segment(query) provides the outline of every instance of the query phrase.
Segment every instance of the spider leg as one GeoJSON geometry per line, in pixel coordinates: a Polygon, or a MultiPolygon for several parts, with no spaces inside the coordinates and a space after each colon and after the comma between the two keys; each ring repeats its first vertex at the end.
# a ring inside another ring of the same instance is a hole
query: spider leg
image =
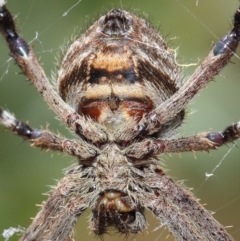
{"type": "Polygon", "coordinates": [[[181,241],[185,240],[192,241],[200,240],[217,241],[223,240],[228,241],[233,241],[233,238],[226,232],[224,227],[220,224],[212,217],[211,213],[206,210],[193,196],[190,192],[186,190],[178,184],[164,174],[162,170],[156,169],[152,180],[148,180],[154,185],[154,193],[149,195],[149,199],[145,204],[161,221],[163,225],[167,225],[170,231],[177,240],[181,241]]]}
{"type": "Polygon", "coordinates": [[[0,0],[0,31],[7,42],[12,56],[23,72],[26,76],[35,86],[43,98],[48,104],[55,113],[61,118],[63,122],[67,123],[72,130],[79,135],[87,136],[89,140],[91,140],[94,142],[100,142],[106,140],[107,136],[106,132],[102,126],[89,119],[77,114],[74,109],[73,109],[63,101],[53,87],[49,82],[33,51],[29,45],[18,35],[13,18],[11,14],[6,7],[4,0],[0,0]]]}
{"type": "Polygon", "coordinates": [[[234,54],[237,48],[238,44],[240,40],[240,7],[234,15],[233,28],[231,32],[220,40],[206,58],[195,71],[191,77],[186,81],[180,89],[167,100],[154,110],[152,111],[141,120],[136,129],[140,134],[143,133],[151,134],[157,131],[161,126],[172,118],[178,113],[185,108],[191,99],[203,88],[204,88],[209,81],[220,72],[223,67],[228,63],[230,59],[234,54]]]}
{"type": "Polygon", "coordinates": [[[31,128],[28,124],[19,121],[11,114],[7,111],[0,108],[0,124],[5,126],[16,134],[29,141],[34,146],[53,150],[67,153],[67,154],[78,157],[79,160],[83,160],[87,161],[97,156],[97,148],[94,149],[94,146],[91,146],[86,142],[79,140],[69,140],[53,133],[47,130],[40,130],[31,128]]]}
{"type": "Polygon", "coordinates": [[[211,149],[216,149],[221,146],[228,143],[238,139],[240,138],[240,122],[235,123],[229,126],[222,132],[207,132],[198,134],[194,136],[184,137],[181,138],[168,140],[164,141],[165,147],[164,153],[165,152],[175,152],[196,151],[207,151],[211,149]]]}
{"type": "Polygon", "coordinates": [[[142,142],[131,144],[126,150],[124,154],[132,158],[139,159],[143,159],[150,155],[158,155],[162,153],[174,153],[194,151],[207,151],[212,149],[216,149],[221,146],[228,143],[240,138],[240,122],[235,123],[229,126],[222,132],[205,132],[195,135],[187,137],[183,137],[174,139],[165,139],[161,140],[148,138],[142,142]]]}
{"type": "Polygon", "coordinates": [[[30,225],[21,239],[21,241],[36,241],[57,240],[68,241],[72,240],[71,237],[71,232],[75,225],[77,220],[88,206],[90,198],[86,194],[81,196],[82,189],[86,188],[84,193],[89,192],[89,188],[86,183],[86,179],[81,176],[76,169],[70,172],[58,183],[57,187],[53,190],[48,199],[42,206],[40,212],[36,216],[31,225],[30,225]]]}

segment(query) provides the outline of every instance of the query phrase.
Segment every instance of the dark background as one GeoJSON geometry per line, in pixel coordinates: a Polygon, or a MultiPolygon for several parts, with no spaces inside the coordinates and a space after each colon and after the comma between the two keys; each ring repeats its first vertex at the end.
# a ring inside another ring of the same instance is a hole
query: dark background
{"type": "MultiPolygon", "coordinates": [[[[172,45],[178,47],[178,62],[185,64],[197,62],[204,59],[213,45],[231,29],[231,18],[240,2],[231,0],[198,0],[198,7],[195,0],[175,0],[121,1],[105,0],[99,1],[83,0],[63,18],[62,14],[73,6],[78,0],[61,1],[57,0],[26,0],[22,1],[8,0],[8,7],[15,14],[21,35],[34,46],[35,51],[42,62],[48,77],[54,69],[55,57],[59,51],[59,47],[68,39],[77,27],[83,27],[102,11],[121,6],[128,9],[136,9],[147,14],[156,26],[160,26],[161,32],[172,40],[172,45]],[[32,41],[36,35],[38,31],[37,40],[32,41]],[[184,9],[180,3],[189,10],[184,9]]],[[[62,155],[54,154],[29,147],[28,143],[15,136],[1,126],[0,131],[0,234],[5,228],[21,226],[26,228],[30,223],[30,217],[34,217],[39,209],[35,204],[41,203],[46,197],[40,195],[50,189],[49,185],[55,185],[57,180],[63,176],[62,169],[75,162],[73,158],[62,155]]],[[[163,157],[169,174],[177,180],[185,180],[185,185],[194,188],[195,195],[201,199],[201,203],[207,203],[206,209],[216,212],[215,216],[224,226],[233,225],[229,230],[236,240],[240,240],[240,151],[238,147],[234,148],[209,180],[202,185],[205,179],[205,172],[210,173],[232,146],[232,143],[227,146],[209,153],[196,153],[196,159],[192,153],[168,156],[163,157]]],[[[240,119],[240,60],[235,56],[231,63],[222,71],[220,76],[216,77],[191,103],[188,109],[189,114],[181,130],[181,135],[188,135],[207,130],[222,130],[230,124],[240,119]]],[[[27,121],[34,127],[45,127],[48,122],[51,130],[67,133],[64,126],[58,123],[53,113],[40,97],[37,92],[15,66],[13,60],[9,61],[8,51],[3,40],[0,40],[0,105],[12,111],[20,120],[27,121]]],[[[168,234],[166,230],[162,235],[162,228],[153,233],[153,229],[159,226],[160,222],[154,218],[148,212],[147,217],[150,225],[148,231],[137,236],[137,240],[164,240],[168,234]]],[[[94,237],[86,227],[90,211],[88,210],[78,223],[76,233],[76,240],[92,240],[94,237]]],[[[124,236],[117,235],[104,238],[106,240],[124,240],[124,236]]],[[[184,75],[189,76],[194,71],[195,67],[184,68],[184,75]]],[[[18,240],[16,236],[11,240],[18,240]]],[[[169,240],[174,240],[170,236],[169,240]]]]}

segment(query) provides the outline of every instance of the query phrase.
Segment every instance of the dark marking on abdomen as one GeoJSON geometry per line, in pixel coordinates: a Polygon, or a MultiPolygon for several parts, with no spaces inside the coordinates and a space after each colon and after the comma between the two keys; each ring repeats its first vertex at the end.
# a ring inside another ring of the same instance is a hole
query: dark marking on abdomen
{"type": "Polygon", "coordinates": [[[133,67],[126,69],[118,70],[110,72],[105,69],[97,69],[92,67],[90,71],[90,74],[89,83],[94,84],[100,84],[105,83],[110,80],[111,81],[117,82],[120,81],[125,81],[128,83],[132,84],[136,82],[137,80],[136,74],[135,73],[133,67]]]}

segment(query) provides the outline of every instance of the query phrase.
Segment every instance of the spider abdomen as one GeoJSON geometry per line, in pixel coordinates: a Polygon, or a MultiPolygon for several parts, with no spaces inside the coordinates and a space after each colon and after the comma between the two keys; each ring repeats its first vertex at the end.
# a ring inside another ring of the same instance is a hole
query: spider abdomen
{"type": "Polygon", "coordinates": [[[89,28],[83,36],[73,42],[66,54],[63,60],[58,74],[59,92],[63,100],[72,107],[77,113],[82,114],[116,131],[125,121],[133,121],[138,122],[146,115],[173,95],[178,89],[181,84],[180,72],[174,60],[173,50],[168,49],[162,37],[144,20],[122,10],[112,10],[97,21],[89,28]],[[151,47],[149,44],[149,39],[151,39],[151,47]]]}

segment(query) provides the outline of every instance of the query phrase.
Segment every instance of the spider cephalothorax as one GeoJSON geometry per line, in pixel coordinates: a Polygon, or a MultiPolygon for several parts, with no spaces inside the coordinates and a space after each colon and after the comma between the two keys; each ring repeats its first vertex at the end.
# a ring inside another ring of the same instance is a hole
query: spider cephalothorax
{"type": "Polygon", "coordinates": [[[9,46],[12,56],[28,78],[32,81],[42,96],[59,117],[78,136],[78,140],[70,140],[46,130],[37,130],[19,121],[7,111],[0,109],[0,122],[17,134],[28,140],[35,146],[64,152],[77,158],[79,163],[67,171],[65,176],[58,184],[22,238],[26,241],[59,240],[69,240],[77,219],[87,207],[91,208],[90,228],[98,235],[105,234],[110,226],[122,233],[138,233],[146,227],[144,209],[150,209],[178,240],[233,240],[221,225],[198,202],[191,193],[165,175],[159,163],[159,155],[163,153],[206,150],[213,149],[240,137],[239,123],[230,126],[222,132],[206,132],[193,136],[174,139],[173,134],[184,118],[184,109],[188,103],[229,61],[237,47],[240,37],[240,10],[235,12],[233,30],[221,40],[186,82],[182,83],[179,69],[174,60],[173,54],[159,34],[144,20],[128,12],[121,10],[112,10],[98,20],[79,38],[73,42],[62,61],[57,77],[59,93],[50,85],[32,50],[16,32],[14,22],[3,0],[0,0],[0,29],[9,46]]]}

